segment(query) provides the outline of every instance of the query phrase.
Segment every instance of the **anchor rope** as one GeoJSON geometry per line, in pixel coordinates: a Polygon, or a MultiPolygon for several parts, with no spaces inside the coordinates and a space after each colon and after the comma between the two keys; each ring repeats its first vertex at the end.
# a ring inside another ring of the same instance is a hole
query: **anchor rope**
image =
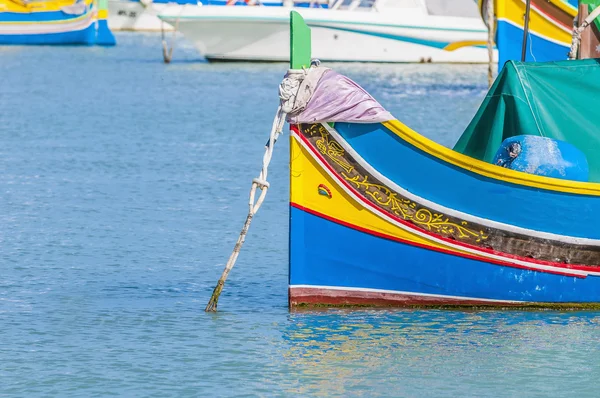
{"type": "Polygon", "coordinates": [[[290,69],[281,83],[279,87],[279,93],[280,103],[277,109],[272,125],[262,162],[262,167],[258,177],[253,178],[249,195],[248,212],[246,219],[236,243],[220,278],[205,309],[206,312],[216,312],[217,308],[218,300],[226,280],[237,259],[254,215],[257,213],[264,201],[270,185],[267,180],[268,170],[272,157],[275,143],[281,134],[286,120],[286,116],[294,109],[294,106],[301,82],[303,81],[308,71],[307,69],[290,69]],[[260,194],[256,200],[256,193],[259,188],[261,190],[260,194]]]}
{"type": "Polygon", "coordinates": [[[163,57],[164,63],[170,63],[172,59],[172,56],[175,45],[176,38],[176,34],[178,29],[180,18],[187,4],[184,4],[180,9],[179,13],[176,19],[175,25],[173,28],[171,43],[172,44],[169,49],[167,43],[165,36],[165,32],[164,27],[165,22],[161,19],[161,33],[163,53],[163,57]]]}

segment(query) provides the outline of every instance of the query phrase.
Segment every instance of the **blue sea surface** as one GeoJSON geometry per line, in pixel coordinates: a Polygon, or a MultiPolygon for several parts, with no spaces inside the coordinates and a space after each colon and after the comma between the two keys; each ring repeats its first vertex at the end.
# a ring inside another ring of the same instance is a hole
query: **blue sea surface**
{"type": "MultiPolygon", "coordinates": [[[[118,47],[0,47],[0,370],[0,397],[66,396],[70,397],[307,396],[423,397],[598,396],[600,313],[540,311],[330,310],[288,312],[287,304],[288,250],[288,139],[278,141],[269,175],[272,189],[252,225],[240,257],[227,282],[216,315],[202,312],[232,249],[246,215],[250,181],[258,175],[265,144],[278,101],[277,87],[287,68],[285,64],[207,64],[184,41],[177,44],[172,65],[162,64],[160,41],[157,35],[121,34],[118,47]]],[[[404,123],[443,144],[451,147],[470,120],[486,92],[486,66],[334,64],[335,68],[361,84],[404,123]]]]}

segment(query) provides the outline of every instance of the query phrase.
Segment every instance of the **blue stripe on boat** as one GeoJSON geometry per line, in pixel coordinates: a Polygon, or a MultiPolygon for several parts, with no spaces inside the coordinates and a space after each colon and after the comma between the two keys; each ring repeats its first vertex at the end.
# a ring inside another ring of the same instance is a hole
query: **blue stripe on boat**
{"type": "MultiPolygon", "coordinates": [[[[522,44],[524,30],[504,21],[499,21],[497,26],[496,37],[496,42],[498,46],[499,60],[499,66],[502,67],[506,61],[511,60],[521,61],[522,44]]],[[[526,61],[531,62],[542,62],[564,60],[568,58],[569,47],[565,45],[561,45],[547,40],[534,34],[529,34],[528,45],[526,55],[526,61]]]]}
{"type": "Polygon", "coordinates": [[[326,286],[390,290],[404,292],[465,297],[463,298],[554,303],[600,302],[600,278],[592,276],[583,279],[492,264],[434,251],[374,236],[330,221],[291,206],[290,213],[290,285],[326,286]]]}
{"type": "Polygon", "coordinates": [[[335,129],[369,165],[402,188],[418,196],[448,208],[478,217],[524,228],[565,236],[600,239],[600,211],[598,197],[565,193],[512,184],[479,175],[440,160],[414,147],[380,124],[360,124],[336,123],[335,129]]]}
{"type": "Polygon", "coordinates": [[[352,33],[363,34],[363,35],[379,37],[397,41],[401,41],[410,43],[442,49],[446,47],[451,42],[441,42],[429,40],[420,39],[412,37],[406,36],[396,35],[378,32],[367,31],[358,29],[343,28],[331,25],[327,25],[311,24],[311,26],[316,27],[321,27],[329,29],[342,31],[352,33]]]}
{"type": "Polygon", "coordinates": [[[37,34],[4,35],[0,34],[0,45],[59,45],[72,44],[91,45],[95,44],[96,38],[96,33],[95,24],[94,23],[82,30],[57,33],[37,34]]]}

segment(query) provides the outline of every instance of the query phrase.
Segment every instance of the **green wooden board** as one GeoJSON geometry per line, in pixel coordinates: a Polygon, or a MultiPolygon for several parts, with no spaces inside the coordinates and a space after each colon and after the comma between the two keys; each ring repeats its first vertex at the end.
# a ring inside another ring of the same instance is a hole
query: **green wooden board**
{"type": "Polygon", "coordinates": [[[306,24],[301,15],[295,11],[290,11],[290,69],[301,69],[304,67],[308,68],[310,66],[311,58],[311,33],[310,29],[306,24]]]}

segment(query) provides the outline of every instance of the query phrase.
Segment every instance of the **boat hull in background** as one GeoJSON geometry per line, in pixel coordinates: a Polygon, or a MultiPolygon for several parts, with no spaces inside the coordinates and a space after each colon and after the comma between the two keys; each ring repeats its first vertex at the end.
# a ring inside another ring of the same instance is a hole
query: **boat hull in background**
{"type": "Polygon", "coordinates": [[[82,15],[71,15],[63,13],[59,10],[53,11],[23,12],[6,12],[0,13],[0,45],[69,45],[73,44],[88,45],[96,45],[96,10],[91,4],[82,15]]]}
{"type": "MultiPolygon", "coordinates": [[[[185,7],[202,6],[202,2],[197,2],[190,0],[180,0],[172,2],[163,0],[143,2],[132,0],[109,0],[109,26],[111,30],[120,31],[143,31],[148,32],[173,31],[173,25],[162,21],[158,18],[158,14],[164,10],[169,3],[175,3],[185,7]]],[[[209,3],[218,6],[226,6],[226,0],[210,0],[209,3]]],[[[281,6],[283,3],[276,1],[260,2],[267,6],[281,6]]],[[[239,2],[234,6],[245,6],[245,2],[239,2]]]]}
{"type": "Polygon", "coordinates": [[[116,44],[116,40],[107,25],[107,7],[105,1],[85,0],[80,1],[72,0],[57,0],[26,2],[20,2],[8,0],[0,0],[0,45],[91,45],[112,46],[116,44]]]}
{"type": "MultiPolygon", "coordinates": [[[[478,18],[445,17],[404,14],[403,18],[371,12],[326,10],[322,9],[297,9],[304,17],[312,31],[312,45],[313,57],[326,61],[482,63],[488,62],[488,54],[485,46],[487,34],[485,26],[478,18]]],[[[160,18],[172,24],[178,19],[178,28],[188,40],[192,41],[205,57],[210,60],[261,61],[289,61],[289,8],[254,7],[250,8],[218,7],[193,7],[182,11],[176,6],[171,6],[160,13],[160,18]]]]}
{"type": "MultiPolygon", "coordinates": [[[[574,1],[562,0],[532,0],[531,4],[528,47],[526,53],[526,62],[541,62],[563,60],[567,59],[572,37],[573,21],[577,13],[577,7],[574,1]]],[[[497,19],[496,34],[497,51],[500,68],[509,60],[521,61],[522,52],[523,30],[524,23],[523,16],[525,12],[525,0],[494,0],[495,14],[497,19]]],[[[486,0],[478,0],[485,19],[486,0]]]]}
{"type": "Polygon", "coordinates": [[[114,31],[151,31],[159,32],[163,29],[166,31],[173,31],[173,26],[160,20],[157,15],[160,11],[166,7],[166,4],[156,3],[145,5],[138,1],[129,1],[109,0],[109,16],[108,21],[110,29],[114,31]]]}

